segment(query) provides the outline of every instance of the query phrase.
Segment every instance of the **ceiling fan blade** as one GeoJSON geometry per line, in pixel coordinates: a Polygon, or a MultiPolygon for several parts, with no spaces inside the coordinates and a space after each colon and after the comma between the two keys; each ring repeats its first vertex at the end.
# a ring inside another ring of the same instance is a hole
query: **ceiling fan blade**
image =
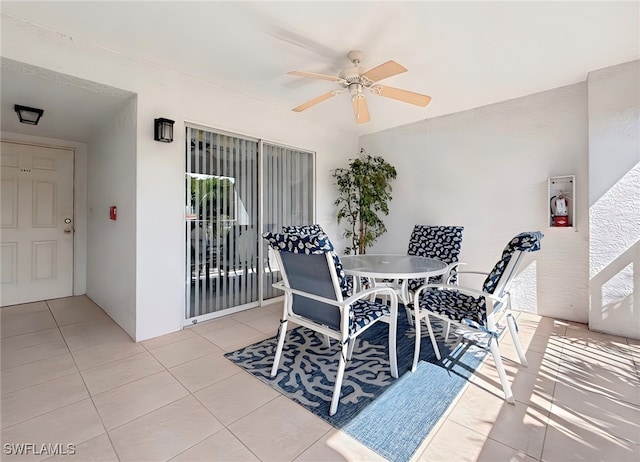
{"type": "Polygon", "coordinates": [[[396,62],[392,60],[387,62],[369,70],[362,74],[362,77],[365,77],[373,82],[377,82],[378,81],[407,71],[408,70],[396,62]]]}
{"type": "Polygon", "coordinates": [[[334,81],[339,81],[343,80],[338,77],[331,76],[323,74],[315,73],[300,71],[292,71],[287,73],[289,75],[293,75],[297,76],[304,77],[334,81]]]}
{"type": "Polygon", "coordinates": [[[334,96],[335,96],[336,92],[332,91],[317,97],[298,106],[292,109],[292,110],[296,112],[300,112],[309,108],[334,96]]]}
{"type": "Polygon", "coordinates": [[[370,121],[370,117],[367,104],[366,99],[364,94],[360,94],[353,96],[352,101],[355,116],[357,124],[365,123],[370,121]]]}
{"type": "Polygon", "coordinates": [[[424,107],[428,105],[431,100],[430,96],[392,87],[384,86],[376,86],[372,87],[372,91],[376,94],[408,103],[424,107]]]}

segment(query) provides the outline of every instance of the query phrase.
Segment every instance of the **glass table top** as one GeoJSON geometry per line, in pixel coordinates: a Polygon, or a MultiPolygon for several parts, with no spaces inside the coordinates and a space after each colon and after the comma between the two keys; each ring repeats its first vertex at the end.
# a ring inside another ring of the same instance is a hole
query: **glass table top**
{"type": "Polygon", "coordinates": [[[363,255],[345,255],[340,257],[345,273],[354,276],[382,278],[415,278],[436,276],[445,273],[447,269],[447,264],[439,260],[431,258],[418,256],[394,254],[365,254],[363,255]]]}

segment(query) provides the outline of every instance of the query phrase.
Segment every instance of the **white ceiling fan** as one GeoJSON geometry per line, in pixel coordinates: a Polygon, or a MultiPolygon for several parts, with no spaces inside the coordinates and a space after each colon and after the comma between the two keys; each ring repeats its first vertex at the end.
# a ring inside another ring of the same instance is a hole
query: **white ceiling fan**
{"type": "Polygon", "coordinates": [[[391,60],[365,72],[359,65],[364,55],[361,51],[353,50],[348,53],[348,58],[354,65],[345,69],[336,77],[328,75],[301,71],[292,71],[287,74],[336,82],[343,88],[336,90],[332,90],[292,109],[296,112],[300,112],[343,92],[348,90],[351,96],[355,117],[358,124],[369,122],[370,118],[364,90],[368,89],[371,93],[416,105],[424,107],[431,101],[431,97],[410,91],[377,84],[382,80],[407,71],[403,66],[391,60]]]}

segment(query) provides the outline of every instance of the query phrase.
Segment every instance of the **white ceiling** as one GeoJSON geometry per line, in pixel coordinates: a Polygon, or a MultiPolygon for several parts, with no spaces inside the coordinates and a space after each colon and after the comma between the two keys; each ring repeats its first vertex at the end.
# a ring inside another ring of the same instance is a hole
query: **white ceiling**
{"type": "Polygon", "coordinates": [[[26,66],[11,60],[3,60],[0,87],[2,98],[0,118],[2,131],[71,141],[88,142],[91,135],[100,129],[101,123],[107,121],[117,113],[126,100],[135,96],[131,93],[68,76],[61,77],[59,74],[30,66],[26,66]],[[44,113],[37,126],[21,124],[14,110],[14,104],[44,109],[44,113]]]}
{"type": "MultiPolygon", "coordinates": [[[[22,18],[81,40],[85,40],[142,60],[198,78],[285,110],[338,87],[337,83],[285,75],[291,69],[335,75],[350,64],[345,55],[354,48],[364,51],[363,67],[367,69],[392,59],[410,70],[381,83],[429,95],[434,99],[425,109],[371,94],[367,95],[372,122],[356,125],[348,94],[341,94],[298,114],[320,123],[363,134],[583,81],[590,71],[640,58],[640,2],[429,2],[371,1],[341,2],[170,2],[157,0],[134,2],[2,2],[2,14],[22,18]]],[[[3,68],[3,115],[7,104],[28,102],[8,100],[19,89],[37,99],[38,89],[24,87],[33,83],[14,78],[5,86],[3,68]]],[[[54,112],[56,101],[46,101],[52,107],[36,106],[54,112]]]]}

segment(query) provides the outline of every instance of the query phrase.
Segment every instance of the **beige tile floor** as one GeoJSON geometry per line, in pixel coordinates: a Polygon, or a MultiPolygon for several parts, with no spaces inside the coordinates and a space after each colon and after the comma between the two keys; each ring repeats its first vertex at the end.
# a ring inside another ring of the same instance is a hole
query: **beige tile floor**
{"type": "MultiPolygon", "coordinates": [[[[223,353],[275,334],[281,307],[277,304],[232,315],[191,328],[136,344],[85,295],[10,307],[0,309],[1,331],[1,427],[3,452],[9,443],[75,443],[77,455],[50,457],[50,461],[266,461],[375,461],[383,458],[257,380],[224,358],[223,353]]],[[[524,368],[512,359],[518,357],[509,338],[500,343],[516,399],[516,406],[505,404],[491,358],[482,365],[460,397],[414,455],[415,461],[640,461],[640,341],[591,332],[584,326],[522,313],[519,319],[520,333],[531,366],[524,368]]],[[[13,456],[3,453],[2,461],[46,460],[47,456],[13,456]]]]}

